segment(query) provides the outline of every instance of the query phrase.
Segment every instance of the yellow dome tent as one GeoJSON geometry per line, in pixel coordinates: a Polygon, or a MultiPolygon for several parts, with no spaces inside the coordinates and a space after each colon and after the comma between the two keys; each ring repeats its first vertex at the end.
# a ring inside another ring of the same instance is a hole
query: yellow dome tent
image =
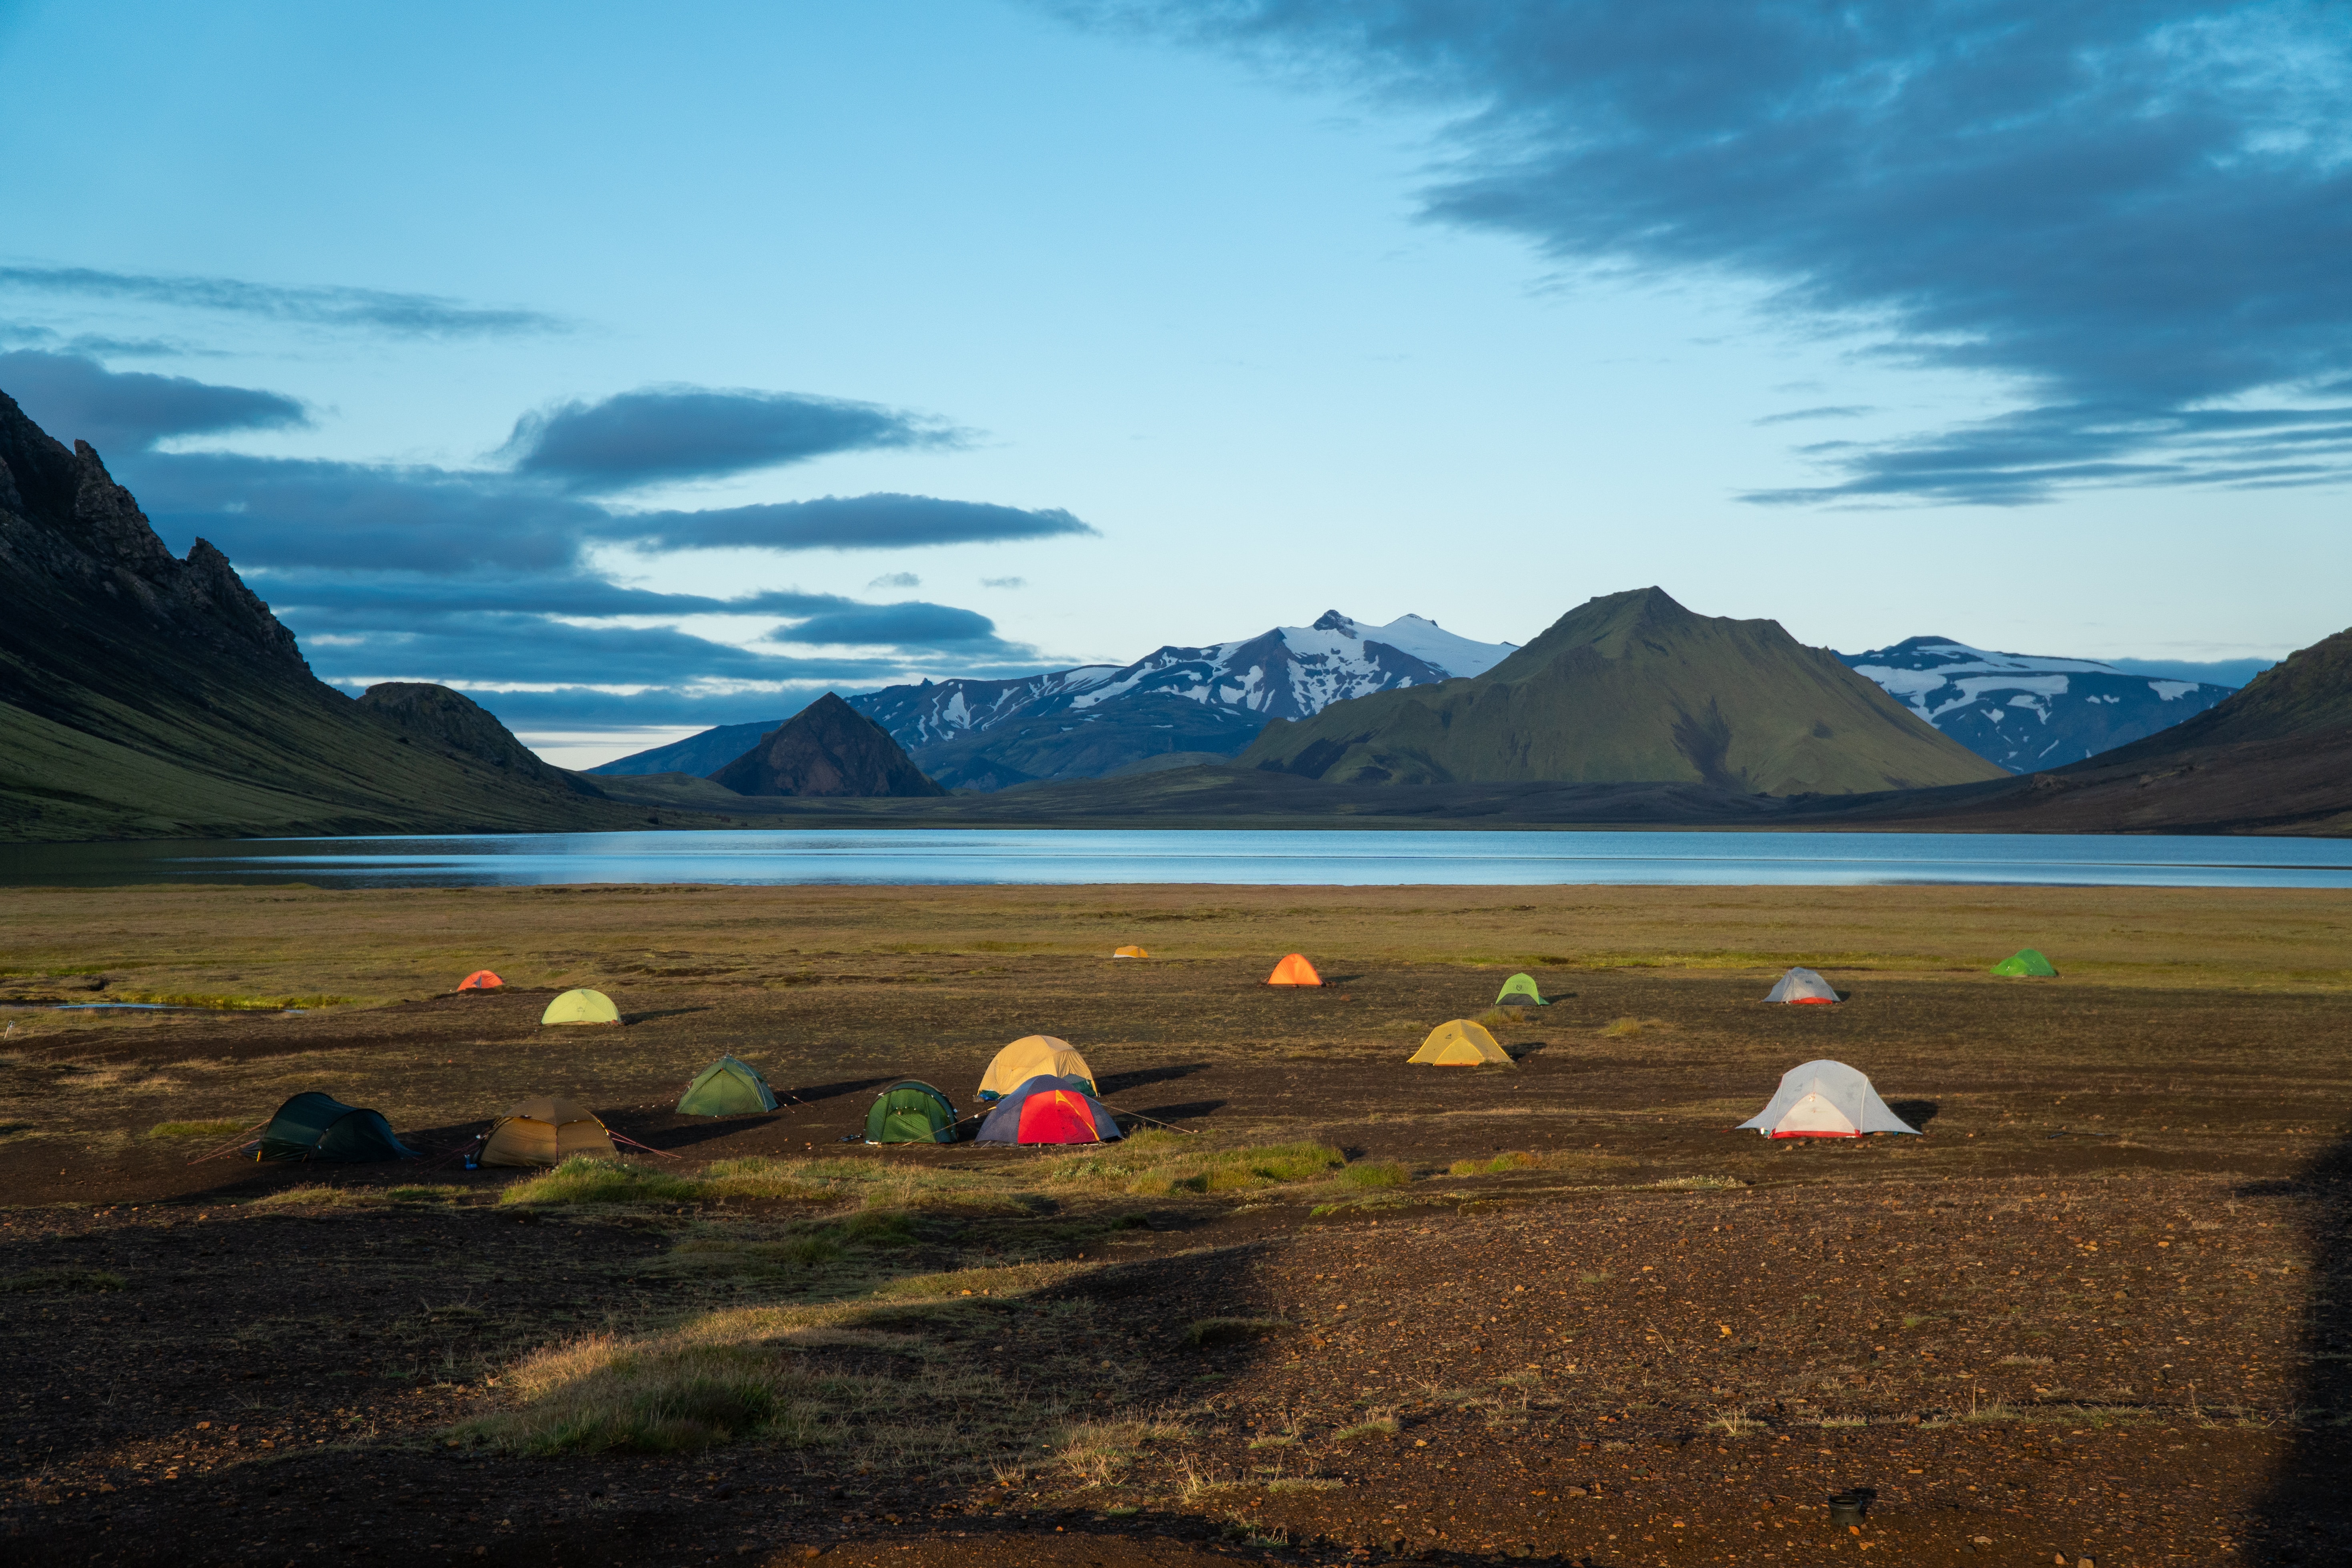
{"type": "Polygon", "coordinates": [[[591,989],[574,989],[563,993],[551,1001],[542,1015],[541,1026],[583,1024],[617,1025],[622,1021],[614,1004],[603,993],[591,989]]]}
{"type": "Polygon", "coordinates": [[[484,1166],[552,1167],[572,1154],[615,1156],[617,1152],[604,1124],[590,1110],[566,1100],[540,1097],[520,1101],[491,1125],[474,1163],[484,1166]]]}
{"type": "Polygon", "coordinates": [[[1139,945],[1128,944],[1118,947],[1111,956],[1116,959],[1123,958],[1131,959],[1148,958],[1149,952],[1139,945]]]}
{"type": "Polygon", "coordinates": [[[1516,1065],[1486,1027],[1469,1020],[1454,1019],[1433,1030],[1409,1061],[1409,1065],[1516,1065]]]}
{"type": "Polygon", "coordinates": [[[1011,1092],[1034,1077],[1048,1075],[1078,1080],[1089,1093],[1097,1093],[1093,1072],[1080,1054],[1058,1037],[1034,1035],[1016,1039],[997,1053],[980,1083],[979,1099],[991,1102],[1011,1092]]]}

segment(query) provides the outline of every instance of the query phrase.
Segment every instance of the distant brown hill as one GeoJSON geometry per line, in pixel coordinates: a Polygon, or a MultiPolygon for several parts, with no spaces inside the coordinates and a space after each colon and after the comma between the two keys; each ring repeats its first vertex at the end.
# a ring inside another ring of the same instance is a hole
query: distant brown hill
{"type": "Polygon", "coordinates": [[[173,556],[87,443],[67,449],[0,396],[0,840],[45,840],[622,826],[643,823],[645,813],[606,802],[571,775],[503,752],[526,753],[488,714],[441,687],[406,688],[411,696],[359,702],[313,678],[293,637],[212,545],[199,539],[184,560],[173,556]]]}
{"type": "Polygon", "coordinates": [[[1540,637],[1476,678],[1395,689],[1334,703],[1299,722],[1272,721],[1237,763],[1328,783],[1391,785],[1651,783],[1702,784],[1748,794],[1851,793],[1957,784],[2001,776],[2001,770],[1936,731],[1828,651],[1801,646],[1776,622],[1697,616],[1654,587],[1597,597],[1563,616],[1540,637]]]}
{"type": "Polygon", "coordinates": [[[742,795],[845,798],[943,796],[949,793],[921,772],[889,733],[829,691],[731,763],[709,775],[710,781],[742,795]]]}

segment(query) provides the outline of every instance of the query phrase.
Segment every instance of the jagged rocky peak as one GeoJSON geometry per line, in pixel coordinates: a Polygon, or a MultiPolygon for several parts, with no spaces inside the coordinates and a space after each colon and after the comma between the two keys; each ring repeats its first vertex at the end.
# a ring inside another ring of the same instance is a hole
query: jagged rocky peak
{"type": "Polygon", "coordinates": [[[185,560],[173,556],[129,491],[114,481],[96,449],[80,440],[70,449],[36,426],[12,398],[0,392],[0,564],[19,594],[46,584],[213,652],[257,659],[307,675],[310,671],[293,636],[239,578],[226,555],[205,540],[195,540],[185,560]]]}

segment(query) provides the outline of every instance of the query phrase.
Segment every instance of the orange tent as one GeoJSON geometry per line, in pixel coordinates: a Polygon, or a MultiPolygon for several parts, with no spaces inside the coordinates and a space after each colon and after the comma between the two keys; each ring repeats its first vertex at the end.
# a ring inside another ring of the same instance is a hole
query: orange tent
{"type": "Polygon", "coordinates": [[[1291,953],[1283,958],[1276,965],[1265,983],[1276,985],[1320,986],[1323,983],[1312,964],[1299,953],[1291,953]]]}
{"type": "Polygon", "coordinates": [[[496,973],[487,970],[479,970],[467,976],[457,988],[460,992],[474,990],[483,990],[500,987],[503,983],[496,973]]]}
{"type": "Polygon", "coordinates": [[[1112,957],[1117,958],[1139,959],[1148,957],[1148,952],[1139,945],[1121,945],[1114,951],[1112,957]]]}

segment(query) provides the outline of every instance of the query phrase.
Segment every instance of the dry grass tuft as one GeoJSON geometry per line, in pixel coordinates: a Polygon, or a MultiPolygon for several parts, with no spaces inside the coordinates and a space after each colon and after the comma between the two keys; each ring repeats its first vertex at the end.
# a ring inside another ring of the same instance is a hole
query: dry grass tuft
{"type": "Polygon", "coordinates": [[[1674,1026],[1666,1020],[1654,1017],[1646,1018],[1625,1015],[1614,1019],[1602,1026],[1598,1032],[1604,1037],[1618,1038],[1631,1037],[1648,1031],[1667,1031],[1674,1026]]]}
{"type": "Polygon", "coordinates": [[[127,1279],[111,1271],[69,1267],[51,1267],[0,1278],[0,1293],[86,1293],[118,1290],[126,1288],[127,1279]]]}
{"type": "Polygon", "coordinates": [[[1393,1415],[1377,1415],[1366,1421],[1339,1430],[1334,1436],[1334,1440],[1343,1442],[1372,1437],[1393,1437],[1401,1432],[1401,1424],[1393,1415]]]}
{"type": "Polygon", "coordinates": [[[149,1129],[145,1135],[148,1139],[222,1142],[235,1137],[246,1130],[246,1123],[231,1120],[173,1121],[157,1123],[149,1129]]]}

